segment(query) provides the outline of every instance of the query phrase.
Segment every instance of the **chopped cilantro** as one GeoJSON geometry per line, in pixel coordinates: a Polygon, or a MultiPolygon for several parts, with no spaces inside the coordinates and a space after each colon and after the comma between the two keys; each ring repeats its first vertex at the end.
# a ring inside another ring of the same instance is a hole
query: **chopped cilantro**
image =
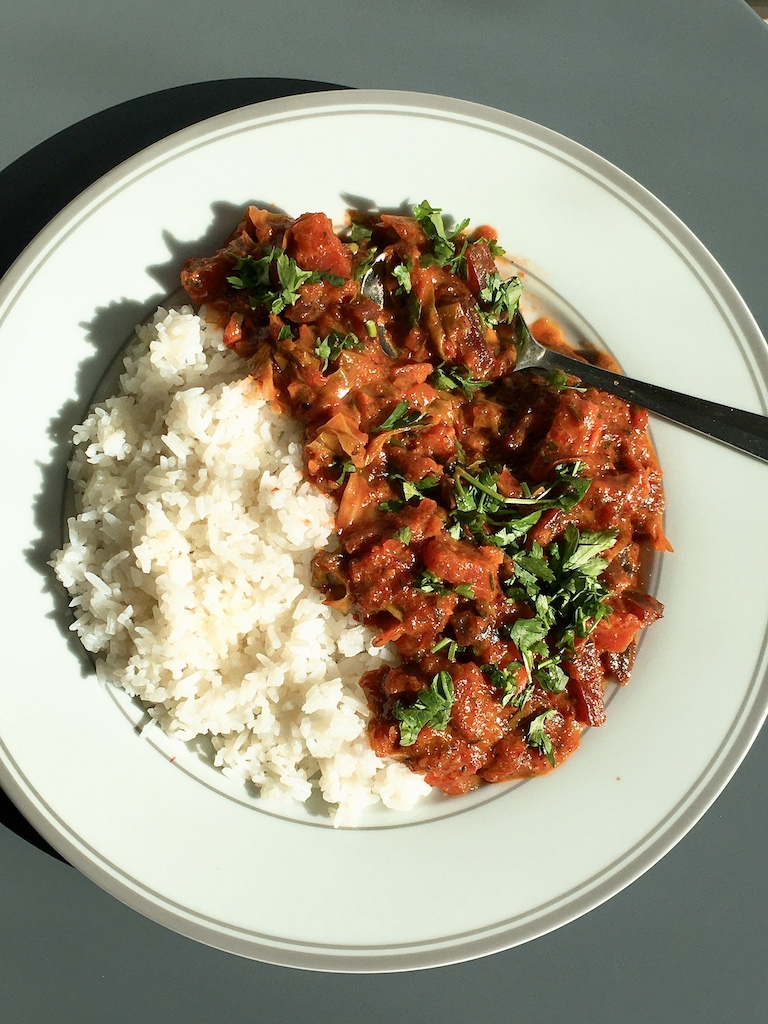
{"type": "Polygon", "coordinates": [[[571,390],[577,392],[583,393],[588,389],[569,383],[573,378],[560,369],[550,370],[546,381],[547,385],[555,391],[560,392],[564,390],[571,390]]]}
{"type": "Polygon", "coordinates": [[[393,536],[395,539],[406,545],[410,543],[412,535],[411,527],[403,526],[396,531],[393,536]]]}
{"type": "Polygon", "coordinates": [[[412,285],[410,273],[412,268],[412,264],[410,260],[406,260],[405,262],[398,265],[393,268],[392,273],[399,285],[398,292],[405,294],[411,293],[412,285]]]}
{"type": "Polygon", "coordinates": [[[505,280],[499,272],[493,272],[487,276],[484,286],[478,294],[480,316],[484,323],[491,326],[511,322],[518,307],[522,293],[523,285],[519,278],[515,276],[505,280]]]}
{"type": "Polygon", "coordinates": [[[372,230],[368,227],[358,222],[353,221],[350,225],[348,232],[350,240],[357,242],[367,241],[371,238],[372,230]]]}
{"type": "Polygon", "coordinates": [[[545,723],[558,713],[553,709],[549,709],[532,719],[528,725],[527,736],[527,741],[529,745],[537,749],[544,755],[551,766],[555,768],[555,757],[552,742],[545,729],[545,723]]]}
{"type": "Polygon", "coordinates": [[[445,266],[455,273],[460,272],[467,243],[466,239],[458,253],[456,249],[456,240],[470,223],[466,218],[450,233],[446,229],[441,209],[432,207],[426,200],[413,207],[413,215],[430,241],[432,252],[422,255],[420,262],[422,266],[445,266]]]}
{"type": "Polygon", "coordinates": [[[580,475],[582,463],[562,463],[556,470],[552,484],[533,491],[525,485],[521,485],[522,496],[506,497],[497,488],[497,475],[488,466],[481,466],[472,473],[463,466],[457,466],[453,473],[454,506],[449,519],[449,532],[455,539],[465,534],[476,542],[517,550],[520,541],[547,509],[557,508],[568,511],[583,498],[590,485],[590,480],[580,475]]]}
{"type": "Polygon", "coordinates": [[[343,483],[347,476],[355,472],[356,468],[351,459],[343,457],[337,457],[331,463],[329,469],[338,483],[343,483]]]}
{"type": "Polygon", "coordinates": [[[330,363],[338,358],[342,350],[352,350],[361,351],[366,345],[353,333],[342,334],[334,329],[328,335],[317,340],[314,351],[315,355],[321,360],[321,372],[325,374],[330,363]]]}
{"type": "Polygon", "coordinates": [[[503,583],[509,601],[527,606],[529,610],[503,630],[517,646],[530,683],[535,682],[551,693],[563,692],[569,680],[561,664],[578,639],[586,637],[609,612],[607,587],[598,579],[608,564],[601,554],[615,543],[616,531],[579,531],[572,523],[567,526],[561,539],[543,548],[539,543],[525,544],[528,533],[548,508],[568,511],[584,498],[590,484],[589,479],[581,476],[582,464],[577,462],[558,465],[551,483],[534,490],[521,483],[521,496],[507,497],[498,490],[497,475],[487,466],[473,467],[473,472],[459,465],[453,472],[453,504],[446,527],[453,538],[467,537],[476,543],[501,547],[512,562],[515,574],[503,583]]]}
{"type": "Polygon", "coordinates": [[[417,497],[423,497],[425,491],[431,490],[439,484],[440,478],[435,475],[429,475],[416,482],[407,479],[396,474],[392,478],[400,481],[404,499],[407,501],[417,497]]]}
{"type": "Polygon", "coordinates": [[[444,731],[449,722],[454,698],[453,680],[449,672],[441,671],[434,676],[430,687],[421,691],[413,704],[405,705],[399,700],[395,702],[392,711],[394,717],[400,724],[400,746],[410,746],[415,742],[422,728],[429,726],[438,731],[444,731]]]}
{"type": "Polygon", "coordinates": [[[518,693],[517,680],[517,674],[523,666],[520,661],[513,661],[503,669],[496,665],[487,664],[482,666],[482,671],[493,685],[502,691],[501,701],[502,707],[510,704],[520,710],[530,694],[532,687],[526,687],[518,693]]]}
{"type": "Polygon", "coordinates": [[[474,596],[474,591],[471,584],[460,584],[453,586],[446,583],[438,576],[428,569],[423,569],[416,577],[414,587],[423,593],[443,596],[453,593],[470,601],[474,596]]]}
{"type": "Polygon", "coordinates": [[[353,276],[354,280],[361,280],[371,268],[379,251],[374,247],[365,253],[363,257],[356,265],[354,269],[353,276]]]}
{"type": "Polygon", "coordinates": [[[451,592],[451,587],[444,583],[442,579],[435,574],[431,570],[423,569],[416,577],[414,583],[414,587],[421,592],[427,594],[436,594],[441,596],[445,596],[451,592]]]}
{"type": "Polygon", "coordinates": [[[371,429],[370,433],[378,433],[386,431],[401,430],[408,429],[422,422],[426,416],[425,412],[412,409],[407,401],[401,400],[395,407],[388,417],[377,427],[371,429]]]}
{"type": "Polygon", "coordinates": [[[586,576],[597,577],[606,568],[607,562],[603,559],[596,557],[614,544],[617,536],[617,531],[611,530],[579,532],[573,524],[569,524],[565,531],[561,567],[564,572],[577,570],[586,576]]]}
{"type": "Polygon", "coordinates": [[[443,651],[450,662],[455,662],[457,655],[465,649],[454,639],[449,637],[442,637],[431,649],[431,653],[436,653],[443,651]]]}
{"type": "Polygon", "coordinates": [[[416,482],[410,480],[399,474],[393,473],[389,478],[391,483],[399,485],[402,497],[383,502],[378,506],[380,511],[389,512],[399,511],[413,498],[421,498],[425,496],[424,492],[432,489],[440,483],[440,477],[433,475],[429,475],[416,482]]]}
{"type": "Polygon", "coordinates": [[[441,390],[452,391],[460,388],[468,398],[472,398],[475,392],[490,385],[492,381],[484,380],[479,380],[471,378],[468,367],[441,363],[435,369],[430,379],[434,387],[441,390]]]}
{"type": "Polygon", "coordinates": [[[276,316],[299,299],[299,289],[302,285],[327,280],[337,287],[344,282],[342,278],[324,271],[307,271],[300,268],[294,259],[279,247],[267,247],[264,256],[257,258],[250,256],[235,256],[234,273],[227,277],[227,281],[234,289],[247,291],[251,308],[263,307],[276,316]],[[273,280],[273,265],[277,282],[276,286],[273,280]]]}
{"type": "Polygon", "coordinates": [[[529,617],[518,619],[507,631],[510,638],[518,647],[529,677],[549,692],[560,693],[567,687],[568,678],[560,663],[578,638],[585,638],[609,612],[607,588],[598,578],[608,564],[599,554],[612,546],[617,536],[616,531],[580,531],[572,524],[568,524],[561,541],[554,542],[545,549],[535,542],[529,551],[522,550],[512,555],[516,575],[507,593],[512,601],[527,601],[533,614],[529,617]]]}

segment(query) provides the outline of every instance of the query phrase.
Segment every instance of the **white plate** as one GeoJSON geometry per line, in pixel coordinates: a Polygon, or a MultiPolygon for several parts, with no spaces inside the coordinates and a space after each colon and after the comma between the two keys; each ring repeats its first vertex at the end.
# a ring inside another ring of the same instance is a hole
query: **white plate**
{"type": "Polygon", "coordinates": [[[28,248],[0,286],[0,340],[4,349],[0,410],[5,437],[3,670],[0,682],[0,782],[39,832],[81,871],[141,913],[197,940],[264,961],[324,970],[387,971],[448,964],[512,946],[560,926],[604,901],[642,873],[683,836],[726,784],[763,721],[767,703],[768,546],[750,542],[764,534],[768,471],[764,465],[658,420],[652,426],[666,477],[668,534],[675,548],[654,580],[667,614],[645,637],[631,683],[611,700],[607,725],[585,735],[580,752],[549,777],[452,801],[436,798],[411,817],[376,814],[360,830],[334,830],[312,814],[270,815],[189,751],[172,760],[168,745],[137,735],[133,706],[98,686],[89,663],[66,632],[66,605],[42,563],[59,542],[68,428],[80,419],[96,382],[137,321],[176,287],[183,257],[216,246],[247,202],[275,203],[293,214],[319,209],[337,217],[358,196],[385,208],[426,199],[459,217],[496,225],[507,250],[531,272],[532,292],[555,304],[573,329],[607,344],[631,375],[760,412],[767,408],[768,348],[740,297],[707,251],[665,207],[615,167],[560,135],[511,115],[456,100],[402,93],[334,92],[268,102],[216,117],[153,146],[108,174],[61,213],[28,248]]]}

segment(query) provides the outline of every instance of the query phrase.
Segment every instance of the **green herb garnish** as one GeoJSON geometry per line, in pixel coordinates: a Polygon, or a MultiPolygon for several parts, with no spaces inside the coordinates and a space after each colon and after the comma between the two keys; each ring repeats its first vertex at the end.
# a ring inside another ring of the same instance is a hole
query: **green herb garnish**
{"type": "Polygon", "coordinates": [[[348,233],[351,240],[356,242],[367,241],[372,237],[372,230],[361,223],[353,221],[349,227],[348,233]]]}
{"type": "Polygon", "coordinates": [[[422,728],[429,726],[438,731],[444,731],[449,722],[454,698],[453,680],[449,672],[441,671],[434,676],[430,687],[421,691],[413,704],[405,705],[399,700],[395,702],[392,711],[394,717],[400,724],[400,746],[410,746],[415,742],[422,728]]]}
{"type": "Polygon", "coordinates": [[[570,383],[571,377],[562,370],[557,369],[549,372],[546,382],[548,386],[557,392],[561,392],[564,390],[570,390],[581,393],[584,393],[587,389],[583,387],[570,383]]]}
{"type": "Polygon", "coordinates": [[[511,323],[518,306],[522,295],[523,285],[519,278],[515,276],[505,280],[497,271],[487,276],[484,286],[478,294],[479,303],[478,308],[482,321],[487,325],[494,326],[500,323],[511,323]]]}
{"type": "Polygon", "coordinates": [[[567,511],[583,499],[590,485],[589,479],[581,476],[582,463],[562,463],[556,468],[553,483],[533,491],[525,484],[521,485],[522,495],[508,498],[500,492],[497,485],[498,475],[488,467],[482,465],[471,473],[465,466],[457,466],[453,473],[454,506],[449,518],[449,534],[457,539],[464,534],[476,542],[517,550],[520,542],[548,509],[557,508],[567,511]]]}
{"type": "Polygon", "coordinates": [[[425,569],[420,571],[415,580],[414,587],[422,593],[443,596],[454,593],[461,597],[471,600],[474,596],[474,591],[471,584],[458,584],[454,586],[446,583],[438,576],[430,570],[425,569]]]}
{"type": "Polygon", "coordinates": [[[432,385],[440,390],[451,391],[461,389],[468,398],[472,398],[476,391],[489,386],[492,382],[488,380],[480,380],[471,378],[469,369],[463,366],[441,363],[435,369],[430,378],[432,385]]]}
{"type": "Polygon", "coordinates": [[[247,291],[251,308],[263,307],[276,316],[299,299],[299,288],[308,283],[315,283],[326,280],[336,286],[343,284],[343,278],[324,271],[307,271],[300,268],[294,259],[279,247],[268,247],[261,258],[233,255],[235,260],[234,272],[226,278],[234,289],[247,291]],[[272,265],[274,265],[277,284],[273,283],[272,265]]]}
{"type": "Polygon", "coordinates": [[[335,330],[333,330],[323,338],[317,340],[314,350],[315,355],[321,360],[321,372],[325,374],[330,363],[336,360],[343,350],[351,350],[362,351],[366,345],[353,333],[342,334],[335,330]]]}
{"type": "Polygon", "coordinates": [[[552,742],[545,729],[545,723],[558,713],[553,709],[549,709],[532,719],[528,726],[527,735],[527,741],[529,745],[539,750],[546,758],[552,767],[555,767],[555,757],[552,742]]]}
{"type": "Polygon", "coordinates": [[[399,474],[394,473],[389,476],[390,483],[399,485],[402,497],[383,502],[378,507],[381,512],[391,512],[400,511],[412,498],[425,498],[425,491],[431,490],[440,483],[440,477],[433,475],[429,475],[416,482],[410,480],[399,474]]]}
{"type": "Polygon", "coordinates": [[[454,273],[459,273],[467,243],[465,239],[461,248],[457,253],[456,244],[457,239],[470,223],[468,219],[464,220],[449,234],[444,222],[441,209],[433,207],[425,200],[413,208],[414,219],[418,222],[431,244],[432,251],[423,255],[420,260],[422,266],[446,266],[454,273]]]}
{"type": "Polygon", "coordinates": [[[465,648],[458,644],[455,639],[448,637],[442,637],[431,649],[430,653],[436,653],[443,651],[450,662],[455,662],[457,655],[465,649],[465,648]]]}
{"type": "Polygon", "coordinates": [[[494,665],[486,664],[482,666],[482,671],[493,685],[502,691],[501,702],[502,706],[512,705],[520,710],[528,698],[533,686],[526,687],[518,693],[517,680],[517,674],[522,667],[522,662],[514,661],[504,668],[494,665]]]}
{"type": "Polygon", "coordinates": [[[344,482],[347,477],[357,470],[352,460],[347,457],[336,457],[331,463],[329,468],[336,481],[340,484],[344,482]]]}
{"type": "Polygon", "coordinates": [[[412,409],[407,401],[403,400],[398,403],[386,419],[377,427],[372,428],[370,433],[378,433],[386,431],[405,430],[422,423],[427,414],[425,412],[412,409]]]}
{"type": "Polygon", "coordinates": [[[361,280],[372,266],[378,253],[377,249],[374,247],[367,251],[363,257],[356,265],[353,272],[353,278],[356,280],[361,280]]]}
{"type": "Polygon", "coordinates": [[[532,616],[518,619],[506,632],[518,648],[529,677],[549,692],[560,693],[567,687],[568,679],[561,663],[574,646],[576,640],[587,636],[610,611],[608,603],[609,590],[599,579],[608,562],[599,556],[616,541],[617,531],[581,531],[569,523],[561,541],[553,543],[545,550],[535,542],[529,551],[520,551],[513,555],[515,576],[507,592],[511,600],[528,602],[532,616]]]}
{"type": "Polygon", "coordinates": [[[399,283],[398,293],[405,294],[411,293],[412,285],[410,273],[412,268],[412,264],[410,260],[406,260],[405,262],[393,267],[392,274],[399,283]]]}

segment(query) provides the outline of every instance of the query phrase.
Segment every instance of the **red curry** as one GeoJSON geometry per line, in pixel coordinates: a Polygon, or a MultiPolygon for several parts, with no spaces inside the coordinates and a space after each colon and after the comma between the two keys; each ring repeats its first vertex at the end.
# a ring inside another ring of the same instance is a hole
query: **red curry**
{"type": "MultiPolygon", "coordinates": [[[[661,605],[640,586],[642,548],[665,549],[661,473],[647,431],[645,412],[605,393],[578,387],[578,381],[513,373],[521,282],[501,275],[496,260],[502,253],[492,228],[448,230],[440,211],[423,202],[408,216],[352,213],[345,231],[337,233],[324,213],[307,213],[296,219],[250,207],[224,248],[211,257],[188,260],[181,281],[192,300],[223,325],[225,342],[244,358],[267,396],[303,424],[306,474],[336,502],[337,549],[315,557],[315,580],[330,604],[351,612],[377,632],[376,644],[394,644],[401,663],[366,674],[361,681],[371,709],[370,741],[377,754],[399,759],[446,793],[462,793],[482,783],[537,775],[560,763],[577,747],[584,726],[604,723],[606,681],[627,682],[639,631],[661,615],[661,605]],[[360,289],[367,274],[377,274],[384,287],[383,308],[360,289]]],[[[548,346],[570,351],[557,325],[541,319],[530,328],[548,346]]]]}

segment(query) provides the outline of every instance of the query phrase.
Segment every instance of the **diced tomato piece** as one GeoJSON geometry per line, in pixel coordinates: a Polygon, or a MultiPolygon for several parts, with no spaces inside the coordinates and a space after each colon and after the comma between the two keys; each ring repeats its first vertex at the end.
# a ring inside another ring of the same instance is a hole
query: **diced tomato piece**
{"type": "Polygon", "coordinates": [[[382,214],[380,218],[382,224],[389,228],[404,242],[418,246],[423,246],[427,240],[426,236],[422,228],[412,217],[397,215],[382,214]]]}
{"type": "Polygon", "coordinates": [[[232,262],[217,254],[210,258],[192,258],[187,261],[181,273],[181,283],[190,298],[197,304],[203,304],[220,295],[225,288],[227,276],[232,273],[232,262]]]}
{"type": "Polygon", "coordinates": [[[606,718],[602,664],[595,643],[588,641],[580,646],[574,657],[566,665],[569,676],[568,691],[573,699],[576,719],[586,725],[597,726],[603,724],[606,718]]]}
{"type": "Polygon", "coordinates": [[[499,271],[487,245],[483,243],[473,243],[468,245],[465,254],[467,265],[467,282],[471,290],[476,294],[486,286],[488,276],[499,271]]]}
{"type": "Polygon", "coordinates": [[[286,250],[301,268],[310,271],[324,271],[348,279],[351,274],[351,257],[343,243],[334,232],[332,223],[326,215],[321,213],[307,213],[298,218],[286,233],[286,250]]]}
{"type": "Polygon", "coordinates": [[[499,548],[488,546],[479,547],[461,540],[456,540],[445,534],[429,541],[422,555],[425,566],[442,580],[455,586],[468,583],[471,587],[474,599],[482,601],[489,601],[498,588],[498,570],[503,561],[503,553],[499,548]]]}
{"type": "Polygon", "coordinates": [[[508,708],[502,707],[498,698],[498,690],[487,679],[475,663],[455,665],[452,671],[454,690],[454,701],[451,713],[451,724],[470,742],[481,741],[492,744],[501,739],[504,729],[504,724],[510,713],[508,708]]]}
{"type": "Polygon", "coordinates": [[[615,603],[615,607],[611,614],[599,622],[594,631],[595,644],[603,650],[620,653],[626,650],[641,629],[660,618],[663,610],[661,604],[650,595],[635,591],[623,591],[620,598],[615,603]]]}

